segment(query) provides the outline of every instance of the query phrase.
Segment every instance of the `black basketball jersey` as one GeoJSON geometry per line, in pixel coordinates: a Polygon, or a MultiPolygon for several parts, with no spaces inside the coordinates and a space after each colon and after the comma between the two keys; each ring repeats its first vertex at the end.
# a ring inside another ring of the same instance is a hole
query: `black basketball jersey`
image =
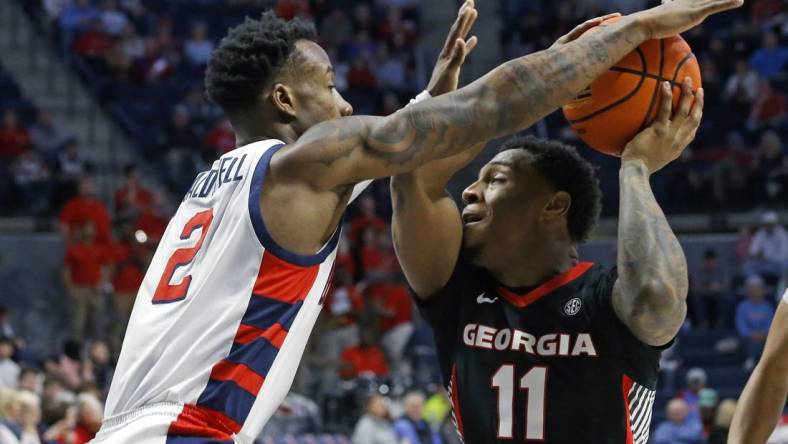
{"type": "Polygon", "coordinates": [[[616,273],[583,261],[571,269],[524,294],[517,294],[499,286],[484,269],[459,263],[445,289],[419,307],[433,328],[444,381],[449,392],[458,429],[467,444],[486,444],[500,442],[544,442],[554,444],[645,444],[648,439],[660,350],[640,342],[615,315],[611,302],[616,273]]]}

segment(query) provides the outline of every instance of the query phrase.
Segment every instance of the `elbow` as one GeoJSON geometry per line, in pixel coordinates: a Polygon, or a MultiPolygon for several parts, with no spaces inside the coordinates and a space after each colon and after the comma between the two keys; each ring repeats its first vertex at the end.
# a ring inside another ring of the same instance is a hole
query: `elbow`
{"type": "Polygon", "coordinates": [[[656,347],[664,346],[674,338],[683,324],[687,314],[686,291],[655,279],[643,285],[638,289],[635,301],[628,316],[630,329],[635,336],[645,344],[656,347]]]}

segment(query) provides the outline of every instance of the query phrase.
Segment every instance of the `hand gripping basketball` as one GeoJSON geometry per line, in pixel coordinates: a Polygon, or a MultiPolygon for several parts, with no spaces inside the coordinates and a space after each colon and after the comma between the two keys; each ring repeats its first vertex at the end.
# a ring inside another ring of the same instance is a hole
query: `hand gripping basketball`
{"type": "Polygon", "coordinates": [[[679,157],[688,144],[694,139],[702,117],[704,101],[704,93],[702,87],[698,90],[693,104],[692,79],[688,76],[683,82],[681,95],[678,106],[671,117],[672,91],[669,82],[663,82],[660,95],[660,107],[656,118],[652,125],[642,131],[631,141],[627,145],[622,154],[622,163],[629,162],[643,162],[651,175],[672,161],[679,157]]]}

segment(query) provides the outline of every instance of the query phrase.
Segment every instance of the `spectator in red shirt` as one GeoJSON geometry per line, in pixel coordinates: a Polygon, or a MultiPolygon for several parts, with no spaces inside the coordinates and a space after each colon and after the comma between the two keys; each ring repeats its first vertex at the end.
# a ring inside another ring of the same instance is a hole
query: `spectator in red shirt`
{"type": "Polygon", "coordinates": [[[55,442],[59,444],[86,444],[93,439],[101,426],[103,405],[97,397],[88,393],[81,393],[77,400],[77,405],[68,408],[65,418],[53,425],[43,436],[46,440],[55,442]]]}
{"type": "Polygon", "coordinates": [[[139,242],[134,238],[133,227],[127,224],[128,228],[124,230],[121,240],[113,245],[112,257],[113,263],[112,283],[114,291],[114,300],[116,313],[118,317],[118,321],[114,323],[113,339],[111,345],[115,351],[119,352],[136,296],[143,280],[145,271],[150,261],[150,255],[149,250],[144,244],[139,242]]]}
{"type": "Polygon", "coordinates": [[[338,360],[342,352],[347,348],[358,344],[359,331],[358,322],[364,307],[364,302],[360,291],[354,283],[349,270],[337,267],[335,273],[333,283],[328,292],[324,305],[325,312],[322,325],[324,333],[320,335],[319,346],[322,353],[330,360],[334,361],[338,360]]]}
{"type": "Polygon", "coordinates": [[[363,90],[370,90],[375,88],[377,84],[377,81],[373,73],[369,68],[368,60],[362,56],[358,56],[353,61],[348,76],[348,81],[351,87],[363,90]]]}
{"type": "Polygon", "coordinates": [[[786,96],[774,90],[771,84],[768,80],[761,80],[759,87],[759,94],[751,109],[747,125],[751,129],[757,129],[766,126],[776,127],[783,123],[788,116],[788,100],[786,96]]]}
{"type": "MultiPolygon", "coordinates": [[[[386,354],[393,366],[401,367],[405,365],[403,357],[406,346],[414,330],[412,307],[412,302],[405,286],[397,282],[386,282],[374,286],[369,289],[369,298],[374,308],[375,317],[379,320],[378,329],[381,338],[380,342],[386,354]]],[[[406,372],[406,368],[397,369],[406,372]]]]}
{"type": "Polygon", "coordinates": [[[0,128],[0,162],[8,164],[17,156],[25,151],[29,148],[31,139],[28,130],[19,125],[17,114],[12,110],[6,110],[3,116],[2,125],[0,128]]]}
{"type": "Polygon", "coordinates": [[[67,246],[62,273],[63,282],[70,297],[73,308],[71,327],[72,336],[80,341],[93,331],[100,322],[103,301],[101,287],[105,277],[104,267],[109,263],[109,258],[104,246],[96,242],[96,235],[95,226],[89,222],[84,224],[74,234],[74,241],[67,246]]]}
{"type": "Polygon", "coordinates": [[[356,378],[360,376],[371,376],[384,377],[388,375],[389,371],[385,356],[383,352],[378,345],[373,330],[361,328],[359,345],[349,347],[343,351],[341,358],[344,365],[340,372],[341,377],[347,379],[356,378]]]}
{"type": "Polygon", "coordinates": [[[349,234],[349,241],[356,243],[364,229],[371,227],[380,230],[385,230],[387,226],[386,222],[376,214],[376,204],[375,199],[371,196],[365,193],[359,200],[359,213],[351,219],[349,234]]]}
{"type": "Polygon", "coordinates": [[[144,233],[144,239],[140,241],[152,246],[157,245],[166,230],[171,212],[168,206],[166,195],[162,191],[158,190],[153,192],[153,200],[152,205],[144,209],[137,218],[134,225],[134,230],[144,233]]]}
{"type": "Polygon", "coordinates": [[[133,220],[141,213],[152,205],[153,197],[150,191],[140,184],[138,168],[134,165],[127,165],[124,170],[124,181],[120,188],[115,192],[115,207],[116,215],[119,220],[133,220]]]}
{"type": "Polygon", "coordinates": [[[113,38],[103,28],[100,19],[96,18],[89,21],[87,29],[81,33],[74,44],[72,51],[77,55],[92,59],[98,59],[108,53],[112,48],[114,44],[113,38]]]}
{"type": "Polygon", "coordinates": [[[109,245],[111,238],[111,232],[109,216],[106,205],[97,198],[94,181],[86,176],[80,180],[79,187],[79,194],[65,203],[60,215],[60,226],[61,232],[65,239],[69,239],[73,230],[87,222],[91,222],[95,225],[97,242],[104,245],[109,245]]]}
{"type": "Polygon", "coordinates": [[[311,16],[311,13],[308,0],[278,0],[276,7],[276,14],[282,18],[289,21],[296,17],[307,17],[311,16]]]}

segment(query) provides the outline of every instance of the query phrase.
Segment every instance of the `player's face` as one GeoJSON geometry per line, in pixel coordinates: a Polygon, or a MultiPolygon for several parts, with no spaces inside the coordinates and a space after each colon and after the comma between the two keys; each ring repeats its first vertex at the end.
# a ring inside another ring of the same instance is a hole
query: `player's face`
{"type": "Polygon", "coordinates": [[[495,156],[480,172],[478,180],[469,186],[463,193],[464,208],[462,214],[464,229],[463,250],[467,257],[475,264],[481,266],[491,266],[496,263],[496,258],[510,257],[513,249],[520,251],[530,245],[541,234],[540,225],[540,217],[542,210],[552,195],[552,191],[548,183],[530,166],[531,155],[523,150],[516,149],[504,151],[495,156]]]}
{"type": "Polygon", "coordinates": [[[296,43],[296,50],[300,51],[299,64],[292,75],[292,84],[293,100],[296,112],[298,130],[299,134],[313,126],[324,121],[351,115],[353,110],[351,105],[336,91],[334,70],[326,52],[314,42],[303,40],[296,43]]]}

